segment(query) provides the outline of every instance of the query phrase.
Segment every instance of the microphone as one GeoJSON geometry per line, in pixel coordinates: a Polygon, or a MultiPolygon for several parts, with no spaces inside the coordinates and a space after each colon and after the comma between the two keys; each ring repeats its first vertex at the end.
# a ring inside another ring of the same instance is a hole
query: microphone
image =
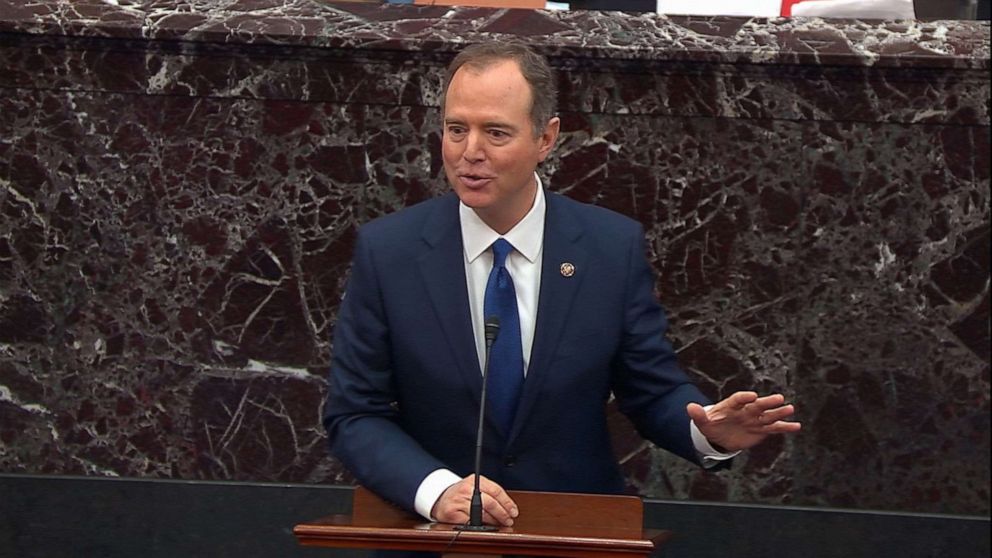
{"type": "Polygon", "coordinates": [[[483,443],[483,432],[486,401],[486,387],[488,382],[490,354],[492,346],[499,332],[500,326],[498,317],[492,316],[486,318],[484,326],[485,348],[485,358],[479,416],[478,421],[475,460],[475,468],[474,489],[470,506],[470,518],[467,524],[455,526],[454,529],[468,531],[495,531],[499,529],[495,526],[484,525],[482,521],[482,509],[480,483],[481,465],[481,455],[483,443]]]}

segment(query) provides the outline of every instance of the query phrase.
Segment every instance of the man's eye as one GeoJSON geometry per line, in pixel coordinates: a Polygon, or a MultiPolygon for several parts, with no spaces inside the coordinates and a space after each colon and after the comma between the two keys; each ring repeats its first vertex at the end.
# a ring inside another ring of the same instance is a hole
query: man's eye
{"type": "Polygon", "coordinates": [[[502,130],[495,129],[489,131],[490,135],[498,139],[504,139],[510,136],[508,133],[502,130]]]}

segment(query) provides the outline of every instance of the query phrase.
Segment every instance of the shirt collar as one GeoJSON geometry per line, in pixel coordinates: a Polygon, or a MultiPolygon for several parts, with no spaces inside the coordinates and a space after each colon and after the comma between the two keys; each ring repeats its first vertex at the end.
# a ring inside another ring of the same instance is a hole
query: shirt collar
{"type": "MultiPolygon", "coordinates": [[[[540,177],[535,172],[536,186],[537,184],[535,199],[531,209],[512,229],[502,236],[522,255],[531,263],[535,263],[540,255],[543,237],[545,218],[545,197],[540,177]]],[[[501,236],[487,225],[482,220],[471,208],[460,202],[459,207],[460,222],[465,256],[469,263],[473,262],[501,236]]]]}

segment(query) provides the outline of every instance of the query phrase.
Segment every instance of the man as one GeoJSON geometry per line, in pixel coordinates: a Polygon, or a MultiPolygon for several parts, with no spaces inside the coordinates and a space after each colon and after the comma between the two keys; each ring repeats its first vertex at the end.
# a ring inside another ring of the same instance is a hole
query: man
{"type": "Polygon", "coordinates": [[[494,43],[467,47],[450,65],[443,100],[443,160],[452,192],[369,223],[359,231],[351,276],[336,324],[329,394],[324,417],[332,451],[364,485],[391,501],[440,522],[462,523],[468,520],[476,431],[485,349],[483,324],[494,311],[505,312],[493,349],[490,383],[496,394],[485,428],[481,487],[485,522],[509,527],[520,511],[504,489],[613,493],[623,490],[623,480],[612,454],[606,422],[606,405],[611,392],[642,435],[662,447],[692,461],[710,466],[774,434],[798,431],[799,423],[783,421],[795,412],[780,395],[761,397],[749,392],[737,393],[707,409],[708,401],[677,366],[673,350],[664,337],[667,321],[653,294],[653,278],[646,260],[642,227],[626,217],[543,190],[534,169],[552,150],[559,132],[554,78],[545,60],[523,45],[494,43]],[[491,306],[501,296],[503,306],[491,306]]]}

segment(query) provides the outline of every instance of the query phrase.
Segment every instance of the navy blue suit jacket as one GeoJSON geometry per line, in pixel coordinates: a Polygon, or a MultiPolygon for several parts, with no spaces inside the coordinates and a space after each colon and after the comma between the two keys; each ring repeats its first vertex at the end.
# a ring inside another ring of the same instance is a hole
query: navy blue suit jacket
{"type": "MultiPolygon", "coordinates": [[[[606,493],[620,493],[625,485],[611,448],[605,409],[611,391],[643,437],[685,458],[698,461],[690,436],[687,402],[709,403],[678,367],[672,347],[665,338],[666,318],[653,293],[653,277],[646,259],[642,226],[627,217],[548,192],[541,282],[533,351],[512,431],[504,432],[487,420],[482,473],[508,489],[606,493]],[[575,274],[568,278],[559,271],[563,262],[574,264],[575,274]]],[[[370,222],[359,230],[351,275],[335,328],[329,390],[324,419],[332,451],[364,486],[412,511],[416,490],[427,474],[444,466],[463,476],[473,472],[477,418],[482,379],[470,318],[457,197],[450,193],[370,222]]]]}

